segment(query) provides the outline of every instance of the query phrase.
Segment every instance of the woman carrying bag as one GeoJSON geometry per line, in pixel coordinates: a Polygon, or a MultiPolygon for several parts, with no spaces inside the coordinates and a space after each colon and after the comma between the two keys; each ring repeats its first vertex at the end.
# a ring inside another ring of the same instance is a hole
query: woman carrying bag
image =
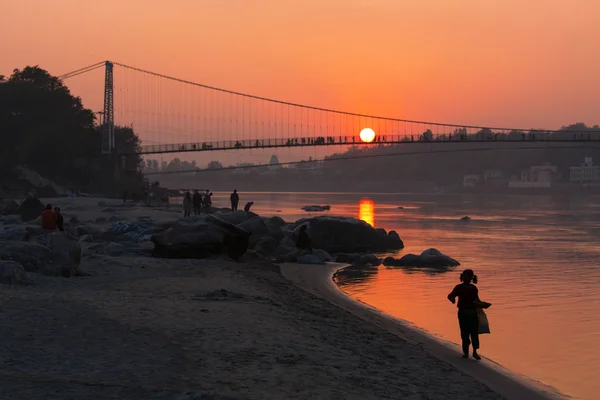
{"type": "Polygon", "coordinates": [[[478,290],[475,285],[477,282],[477,277],[471,269],[466,269],[460,276],[461,284],[457,285],[448,296],[448,299],[454,304],[458,296],[458,317],[461,334],[463,354],[463,358],[469,358],[469,347],[472,343],[473,349],[473,357],[477,360],[481,359],[477,352],[479,348],[479,333],[489,333],[489,326],[483,308],[488,308],[492,304],[479,301],[478,290]]]}

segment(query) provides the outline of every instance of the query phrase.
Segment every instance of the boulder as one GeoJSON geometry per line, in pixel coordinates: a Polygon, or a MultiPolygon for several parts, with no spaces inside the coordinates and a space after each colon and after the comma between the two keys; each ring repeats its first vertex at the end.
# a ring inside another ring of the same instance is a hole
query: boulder
{"type": "Polygon", "coordinates": [[[1,227],[0,232],[0,240],[4,240],[21,241],[25,240],[29,237],[29,233],[27,231],[24,226],[18,226],[10,225],[12,226],[1,227]]]}
{"type": "Polygon", "coordinates": [[[277,249],[278,245],[277,240],[272,237],[266,236],[262,238],[252,246],[251,246],[253,250],[262,255],[268,255],[273,253],[277,249]]]}
{"type": "Polygon", "coordinates": [[[461,218],[461,221],[469,221],[472,219],[468,216],[465,216],[461,218]]]}
{"type": "Polygon", "coordinates": [[[0,215],[10,215],[18,213],[19,205],[15,200],[10,199],[5,199],[7,200],[0,200],[0,215]]]}
{"type": "Polygon", "coordinates": [[[95,223],[103,223],[107,222],[107,219],[104,217],[98,217],[97,219],[96,217],[95,223]]]}
{"type": "Polygon", "coordinates": [[[154,234],[164,231],[164,228],[157,225],[150,219],[139,220],[135,222],[131,221],[118,222],[110,226],[101,236],[102,240],[117,242],[129,241],[138,242],[148,240],[150,240],[151,236],[154,234]]]}
{"type": "Polygon", "coordinates": [[[278,227],[268,225],[263,218],[257,216],[246,221],[240,224],[235,225],[239,228],[251,234],[249,239],[251,246],[255,244],[266,237],[274,238],[276,240],[276,244],[280,240],[283,235],[280,228],[278,227]]]}
{"type": "Polygon", "coordinates": [[[154,244],[153,256],[168,258],[204,258],[210,255],[225,252],[232,258],[237,260],[247,251],[249,243],[250,233],[213,215],[209,215],[202,218],[188,218],[180,219],[168,229],[163,232],[152,235],[151,239],[154,244]]]}
{"type": "Polygon", "coordinates": [[[305,206],[301,208],[303,210],[309,212],[314,212],[329,211],[330,209],[330,205],[323,205],[325,206],[317,205],[308,205],[310,206],[305,206]]]}
{"type": "Polygon", "coordinates": [[[108,205],[105,201],[101,201],[97,203],[97,206],[100,207],[107,207],[108,205]]]}
{"type": "Polygon", "coordinates": [[[11,261],[0,261],[0,283],[13,284],[27,284],[31,283],[27,276],[26,272],[24,268],[21,264],[11,261]]]}
{"type": "Polygon", "coordinates": [[[282,228],[282,227],[287,225],[287,224],[282,218],[277,216],[272,216],[274,217],[267,218],[266,221],[267,224],[272,227],[278,228],[282,228]]]}
{"type": "Polygon", "coordinates": [[[31,196],[27,196],[21,203],[16,211],[16,213],[20,215],[23,221],[28,221],[33,220],[40,216],[45,207],[38,198],[31,196]]]}
{"type": "Polygon", "coordinates": [[[308,221],[308,231],[313,247],[317,248],[321,248],[329,252],[358,252],[363,253],[377,251],[395,250],[403,248],[403,242],[396,234],[386,235],[377,230],[367,223],[361,220],[353,218],[343,217],[320,216],[312,218],[308,221]]]}
{"type": "Polygon", "coordinates": [[[3,225],[18,225],[22,223],[23,222],[20,216],[16,215],[6,215],[4,216],[0,216],[0,224],[3,225]]]}
{"type": "Polygon", "coordinates": [[[324,262],[334,262],[335,260],[333,256],[332,256],[324,250],[320,249],[314,249],[312,253],[312,255],[316,257],[324,262]]]}
{"type": "Polygon", "coordinates": [[[111,208],[106,208],[101,211],[104,213],[114,213],[115,211],[115,209],[111,208]]]}
{"type": "Polygon", "coordinates": [[[81,260],[82,250],[77,238],[65,232],[43,230],[40,228],[28,227],[27,230],[30,235],[30,241],[4,241],[0,243],[0,260],[14,261],[20,263],[26,271],[53,276],[80,276],[79,267],[81,260]]]}
{"type": "Polygon", "coordinates": [[[435,249],[431,248],[424,251],[419,255],[411,254],[407,254],[399,259],[395,259],[392,257],[388,257],[382,262],[386,266],[419,267],[430,268],[445,268],[459,266],[459,262],[435,249]]]}
{"type": "Polygon", "coordinates": [[[100,237],[102,236],[102,232],[101,228],[98,227],[93,225],[80,225],[75,228],[75,230],[76,236],[81,237],[87,235],[88,235],[95,239],[100,237]]]}

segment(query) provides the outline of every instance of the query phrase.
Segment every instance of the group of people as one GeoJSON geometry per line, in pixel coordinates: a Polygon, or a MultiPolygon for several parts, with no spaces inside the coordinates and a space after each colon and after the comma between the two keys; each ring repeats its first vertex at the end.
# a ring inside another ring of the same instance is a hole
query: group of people
{"type": "Polygon", "coordinates": [[[47,204],[45,209],[41,212],[41,225],[43,229],[64,231],[64,219],[58,206],[53,209],[51,204],[47,204]]]}
{"type": "MultiPolygon", "coordinates": [[[[209,209],[212,205],[212,199],[213,193],[208,190],[201,194],[198,190],[195,190],[193,194],[188,190],[184,195],[183,201],[184,217],[188,217],[192,215],[199,215],[204,210],[209,209]]],[[[230,195],[231,211],[237,211],[238,209],[240,198],[236,188],[230,195]]],[[[254,202],[251,201],[245,204],[244,209],[245,212],[249,212],[254,202]]]]}
{"type": "Polygon", "coordinates": [[[196,189],[193,194],[193,195],[188,191],[185,193],[183,201],[184,215],[186,217],[192,216],[192,212],[195,215],[199,215],[202,209],[209,209],[212,205],[212,199],[213,193],[208,190],[205,191],[205,193],[201,193],[196,189]]]}

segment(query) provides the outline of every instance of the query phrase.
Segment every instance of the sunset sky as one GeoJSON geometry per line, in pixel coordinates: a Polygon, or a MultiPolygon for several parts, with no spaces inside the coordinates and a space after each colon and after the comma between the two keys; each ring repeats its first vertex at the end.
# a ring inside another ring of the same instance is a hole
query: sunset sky
{"type": "MultiPolygon", "coordinates": [[[[0,16],[0,74],[9,75],[12,69],[37,64],[56,75],[107,59],[202,83],[294,102],[394,117],[479,125],[554,128],[573,122],[600,123],[600,33],[596,25],[600,19],[600,3],[596,0],[426,0],[419,1],[383,0],[228,1],[88,0],[3,0],[0,16]]],[[[90,78],[77,78],[68,83],[74,93],[81,96],[88,107],[100,110],[102,97],[102,73],[90,78]]]]}

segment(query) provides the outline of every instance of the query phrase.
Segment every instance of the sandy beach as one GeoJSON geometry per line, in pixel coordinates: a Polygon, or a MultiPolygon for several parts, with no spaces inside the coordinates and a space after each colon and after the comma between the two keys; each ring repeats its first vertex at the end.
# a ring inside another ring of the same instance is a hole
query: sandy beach
{"type": "MultiPolygon", "coordinates": [[[[29,274],[34,285],[0,285],[0,333],[3,345],[0,349],[0,398],[13,399],[430,399],[534,399],[551,398],[539,390],[485,363],[461,360],[456,352],[424,334],[349,299],[335,287],[330,276],[341,266],[278,265],[245,255],[240,263],[221,258],[201,260],[174,260],[124,255],[115,257],[85,250],[81,266],[92,276],[68,279],[29,274]]],[[[55,200],[68,216],[76,213],[80,220],[95,220],[99,215],[98,199],[55,200]]],[[[117,211],[124,218],[145,215],[155,218],[176,218],[175,210],[134,207],[117,211]]]]}

